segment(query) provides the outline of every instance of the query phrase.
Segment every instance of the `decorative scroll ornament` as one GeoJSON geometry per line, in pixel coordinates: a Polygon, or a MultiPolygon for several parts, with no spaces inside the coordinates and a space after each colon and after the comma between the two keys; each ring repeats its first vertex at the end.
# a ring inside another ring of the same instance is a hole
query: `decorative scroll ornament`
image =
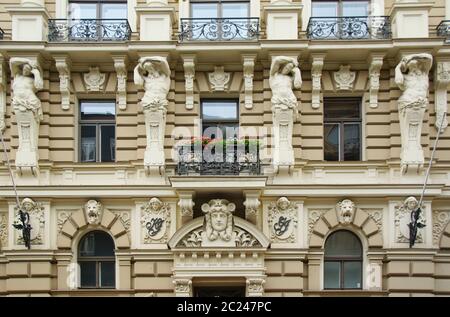
{"type": "Polygon", "coordinates": [[[247,279],[246,283],[247,285],[247,295],[250,296],[257,296],[259,297],[263,295],[264,291],[264,289],[265,279],[251,278],[253,279],[247,279]]]}
{"type": "Polygon", "coordinates": [[[15,207],[15,219],[13,225],[16,229],[22,230],[22,235],[16,235],[15,244],[24,244],[29,248],[30,245],[40,245],[44,244],[45,226],[45,220],[44,207],[38,202],[36,202],[29,198],[24,198],[21,203],[21,208],[24,214],[27,219],[23,221],[19,218],[21,217],[19,211],[17,207],[15,207]],[[23,230],[24,225],[29,227],[30,230],[23,230]]]}
{"type": "Polygon", "coordinates": [[[312,67],[311,67],[312,89],[312,108],[317,110],[320,106],[321,100],[320,96],[321,90],[321,81],[322,71],[324,63],[324,58],[321,54],[320,56],[313,56],[312,67]]]}
{"type": "Polygon", "coordinates": [[[60,57],[55,57],[55,64],[59,74],[60,84],[61,102],[61,106],[63,110],[70,110],[70,84],[71,76],[70,61],[67,56],[62,56],[60,57]]]}
{"type": "Polygon", "coordinates": [[[168,203],[164,203],[158,198],[154,197],[141,207],[141,227],[143,240],[142,242],[146,244],[157,243],[166,243],[168,239],[168,233],[170,226],[171,221],[170,216],[170,207],[168,203]]]}
{"type": "Polygon", "coordinates": [[[101,223],[101,221],[103,213],[103,207],[101,203],[95,200],[89,200],[84,206],[84,210],[86,217],[87,222],[92,225],[97,225],[101,223]]]}
{"type": "Polygon", "coordinates": [[[62,228],[67,220],[69,219],[72,213],[72,211],[59,211],[57,215],[57,220],[58,234],[62,229],[62,228]]]}
{"type": "Polygon", "coordinates": [[[375,108],[378,107],[378,93],[380,85],[379,77],[383,62],[383,57],[381,56],[373,56],[371,62],[369,70],[369,84],[370,88],[369,95],[369,104],[371,108],[375,108]]]}
{"type": "Polygon", "coordinates": [[[194,56],[183,56],[183,63],[185,79],[186,101],[186,109],[190,110],[194,108],[194,91],[195,69],[195,60],[194,56]]]}
{"type": "Polygon", "coordinates": [[[339,90],[351,90],[353,89],[353,85],[356,77],[356,72],[354,72],[350,71],[350,65],[341,65],[339,71],[333,73],[334,78],[336,85],[336,89],[339,90]]]}
{"type": "Polygon", "coordinates": [[[99,92],[99,91],[103,90],[106,77],[106,74],[102,73],[100,73],[99,67],[90,67],[89,72],[90,73],[84,74],[84,79],[88,92],[99,92]]]}
{"type": "Polygon", "coordinates": [[[433,234],[433,245],[438,246],[442,233],[445,229],[445,228],[450,221],[450,211],[440,211],[434,210],[433,213],[433,226],[432,230],[433,234]]]}
{"type": "Polygon", "coordinates": [[[253,107],[253,80],[254,74],[255,56],[244,56],[243,59],[243,67],[244,85],[244,89],[245,95],[244,104],[246,109],[252,109],[253,107]]]}
{"type": "Polygon", "coordinates": [[[127,69],[127,65],[125,57],[117,57],[115,58],[114,59],[114,66],[116,71],[117,77],[117,94],[116,92],[117,98],[117,103],[119,107],[119,109],[124,110],[126,110],[127,104],[127,77],[128,73],[127,69]]]}
{"type": "Polygon", "coordinates": [[[356,209],[354,202],[348,199],[345,199],[340,202],[337,203],[336,206],[337,217],[340,223],[344,225],[348,225],[352,223],[355,215],[356,209]]]}
{"type": "Polygon", "coordinates": [[[8,219],[6,214],[0,213],[0,247],[6,246],[7,245],[8,229],[8,219]]]}
{"type": "MultiPolygon", "coordinates": [[[[395,207],[395,230],[396,242],[401,243],[410,243],[410,233],[411,213],[415,211],[418,206],[418,202],[416,198],[411,196],[406,199],[402,204],[395,207]]],[[[424,241],[423,232],[422,228],[426,226],[426,219],[421,211],[417,224],[418,229],[416,233],[415,240],[416,243],[423,243],[424,241]]],[[[420,206],[422,210],[425,210],[424,206],[420,206]]]]}
{"type": "MultiPolygon", "coordinates": [[[[226,245],[220,245],[222,246],[239,247],[246,248],[257,247],[261,247],[261,245],[258,241],[252,234],[241,228],[237,227],[233,227],[232,236],[235,239],[230,239],[230,242],[226,245]]],[[[203,228],[199,228],[192,231],[188,234],[178,243],[177,247],[193,248],[197,248],[206,246],[210,246],[208,242],[204,243],[206,234],[205,230],[203,228]]],[[[220,244],[218,242],[216,246],[220,244]]]]}
{"type": "Polygon", "coordinates": [[[217,67],[219,66],[216,66],[214,72],[208,74],[209,81],[211,85],[212,90],[215,91],[224,91],[228,88],[228,84],[230,80],[231,76],[230,73],[226,73],[223,66],[217,67]]]}
{"type": "Polygon", "coordinates": [[[193,209],[195,205],[195,204],[192,198],[192,195],[180,195],[180,199],[178,203],[179,208],[180,206],[182,216],[188,217],[192,217],[193,215],[193,209]]]}
{"type": "Polygon", "coordinates": [[[444,118],[445,113],[448,113],[447,97],[447,93],[448,87],[450,83],[450,61],[444,61],[446,62],[438,61],[435,72],[435,110],[436,114],[435,125],[436,129],[442,133],[448,125],[447,117],[444,118]],[[440,125],[443,121],[442,126],[440,125]]]}
{"type": "Polygon", "coordinates": [[[407,173],[409,165],[415,167],[419,170],[424,164],[424,156],[421,144],[421,136],[424,114],[428,104],[429,71],[432,65],[433,58],[430,54],[424,53],[422,54],[415,54],[404,56],[395,69],[395,82],[403,92],[398,101],[398,107],[401,137],[401,152],[400,156],[401,162],[401,173],[407,173]]]}
{"type": "Polygon", "coordinates": [[[280,197],[276,203],[272,202],[269,206],[269,211],[268,222],[271,234],[271,241],[276,242],[292,243],[296,242],[296,230],[298,221],[297,212],[297,204],[289,201],[287,197],[280,197]]]}

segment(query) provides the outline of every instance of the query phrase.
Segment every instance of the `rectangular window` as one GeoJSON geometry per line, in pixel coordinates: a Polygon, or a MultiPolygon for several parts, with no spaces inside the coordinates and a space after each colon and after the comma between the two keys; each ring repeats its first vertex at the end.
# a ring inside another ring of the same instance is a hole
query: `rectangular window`
{"type": "Polygon", "coordinates": [[[201,100],[202,110],[202,128],[203,136],[215,139],[230,139],[237,138],[239,125],[238,102],[237,100],[214,100],[201,100]]]}
{"type": "Polygon", "coordinates": [[[312,17],[329,17],[327,18],[336,17],[364,17],[369,15],[369,1],[355,1],[351,0],[341,1],[330,1],[328,0],[324,1],[316,0],[312,2],[312,17]]]}
{"type": "Polygon", "coordinates": [[[245,18],[249,17],[250,7],[249,1],[238,1],[226,0],[212,1],[192,0],[191,3],[191,18],[245,18]]]}
{"type": "Polygon", "coordinates": [[[361,161],[361,98],[324,98],[324,160],[329,161],[361,161]]]}
{"type": "Polygon", "coordinates": [[[72,19],[127,19],[127,1],[121,0],[110,0],[106,1],[92,0],[75,0],[69,2],[69,18],[72,19]]]}
{"type": "Polygon", "coordinates": [[[80,162],[115,162],[115,101],[107,100],[97,100],[95,101],[80,101],[80,162]]]}

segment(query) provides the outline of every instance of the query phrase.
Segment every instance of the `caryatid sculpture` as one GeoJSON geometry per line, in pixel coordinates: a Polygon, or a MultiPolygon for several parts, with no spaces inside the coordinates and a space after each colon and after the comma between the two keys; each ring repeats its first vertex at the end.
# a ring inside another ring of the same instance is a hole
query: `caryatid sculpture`
{"type": "Polygon", "coordinates": [[[282,56],[273,57],[270,72],[269,84],[272,91],[272,99],[271,97],[273,119],[274,137],[274,147],[273,164],[276,169],[279,165],[292,166],[294,163],[294,153],[292,144],[293,124],[296,120],[298,115],[297,100],[292,88],[300,88],[302,83],[301,74],[300,70],[298,66],[298,62],[295,58],[282,56]]]}
{"type": "Polygon", "coordinates": [[[428,105],[429,72],[432,65],[432,55],[425,53],[421,54],[415,54],[404,56],[395,69],[395,82],[403,92],[398,101],[398,106],[401,137],[401,167],[402,173],[406,172],[410,166],[419,169],[424,163],[424,157],[421,142],[421,135],[423,119],[426,108],[428,105]]]}
{"type": "Polygon", "coordinates": [[[166,58],[157,56],[139,58],[139,62],[134,71],[134,81],[136,85],[144,87],[145,93],[140,103],[143,108],[145,119],[147,141],[146,150],[144,156],[144,166],[148,169],[155,167],[159,169],[163,168],[165,164],[164,145],[164,135],[166,119],[166,115],[168,104],[167,95],[170,88],[170,69],[168,64],[166,58]]]}
{"type": "Polygon", "coordinates": [[[12,87],[13,93],[11,105],[14,113],[16,117],[19,137],[19,147],[16,153],[16,167],[21,170],[26,169],[31,169],[32,173],[38,166],[38,141],[40,121],[43,119],[43,115],[40,101],[35,92],[43,88],[43,83],[42,72],[37,63],[25,58],[14,57],[10,59],[10,66],[13,78],[13,82],[12,87]]]}

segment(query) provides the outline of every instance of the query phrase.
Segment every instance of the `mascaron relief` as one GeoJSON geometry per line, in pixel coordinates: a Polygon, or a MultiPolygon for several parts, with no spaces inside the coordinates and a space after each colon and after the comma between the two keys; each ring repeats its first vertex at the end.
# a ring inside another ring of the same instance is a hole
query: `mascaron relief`
{"type": "Polygon", "coordinates": [[[153,197],[146,203],[141,207],[141,231],[142,243],[146,244],[157,243],[166,243],[168,239],[168,235],[171,221],[170,216],[170,207],[168,203],[163,203],[159,198],[153,197]]]}
{"type": "Polygon", "coordinates": [[[100,71],[98,67],[90,67],[89,72],[90,73],[84,74],[84,79],[86,86],[87,90],[93,92],[97,92],[103,90],[104,85],[106,77],[105,73],[100,73],[100,71]]]}
{"type": "Polygon", "coordinates": [[[228,84],[230,80],[231,76],[230,73],[226,73],[223,66],[220,67],[216,66],[213,73],[209,73],[208,76],[209,81],[211,85],[212,90],[215,91],[224,91],[228,89],[228,84]]]}
{"type": "Polygon", "coordinates": [[[270,235],[271,241],[276,242],[280,242],[291,243],[296,242],[296,230],[298,222],[297,211],[297,204],[289,201],[287,197],[280,197],[276,203],[274,202],[270,203],[269,208],[268,206],[269,212],[268,220],[270,231],[270,235]]]}
{"type": "Polygon", "coordinates": [[[210,246],[221,247],[250,247],[261,246],[258,241],[252,234],[241,228],[234,226],[233,213],[236,207],[234,204],[224,199],[214,199],[202,205],[202,210],[205,214],[204,219],[204,227],[195,229],[187,234],[178,244],[177,247],[206,247],[210,246]]]}
{"type": "MultiPolygon", "coordinates": [[[[411,221],[411,212],[415,210],[418,206],[418,202],[416,198],[411,196],[406,199],[402,204],[395,206],[395,238],[397,243],[409,243],[409,225],[411,221]]],[[[419,225],[417,233],[416,243],[424,243],[424,235],[423,230],[419,225]]],[[[425,209],[423,205],[421,207],[422,211],[419,216],[418,223],[421,227],[425,226],[426,222],[424,215],[425,209]]]]}
{"type": "Polygon", "coordinates": [[[89,200],[84,206],[83,208],[85,212],[87,222],[92,225],[96,225],[100,224],[103,213],[103,208],[102,204],[95,200],[89,200]]]}
{"type": "MultiPolygon", "coordinates": [[[[31,227],[30,237],[31,245],[40,245],[44,244],[45,228],[45,219],[44,208],[40,202],[36,202],[29,198],[24,198],[21,203],[22,210],[27,212],[29,216],[29,223],[31,227]]],[[[20,230],[15,230],[15,245],[25,244],[20,230]]],[[[14,211],[15,217],[14,224],[18,225],[21,224],[18,208],[15,206],[14,211]]]]}
{"type": "Polygon", "coordinates": [[[344,199],[336,204],[336,208],[335,209],[337,213],[337,217],[339,222],[343,225],[348,225],[352,223],[356,211],[356,207],[353,201],[352,201],[348,199],[344,199]]]}
{"type": "Polygon", "coordinates": [[[354,72],[350,71],[350,67],[349,65],[343,66],[345,65],[341,65],[339,71],[333,73],[334,78],[336,85],[336,89],[339,90],[351,90],[353,89],[353,85],[356,77],[356,72],[354,72]]]}

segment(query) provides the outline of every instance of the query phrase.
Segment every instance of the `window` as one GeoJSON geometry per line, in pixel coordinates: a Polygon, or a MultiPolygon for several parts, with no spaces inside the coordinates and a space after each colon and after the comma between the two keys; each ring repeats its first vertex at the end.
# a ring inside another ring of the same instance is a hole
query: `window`
{"type": "Polygon", "coordinates": [[[93,231],[86,234],[80,241],[78,253],[78,261],[80,268],[80,288],[115,288],[115,267],[114,242],[110,235],[102,231],[93,231]]]}
{"type": "Polygon", "coordinates": [[[326,241],[325,246],[324,273],[324,289],[362,289],[362,248],[360,240],[352,232],[345,230],[340,230],[331,234],[326,241]]]}
{"type": "Polygon", "coordinates": [[[191,3],[191,18],[197,19],[200,18],[245,18],[249,17],[249,1],[240,1],[224,0],[212,1],[193,0],[191,3]]]}
{"type": "Polygon", "coordinates": [[[238,100],[204,100],[201,102],[202,106],[202,128],[203,136],[212,138],[229,139],[237,138],[238,136],[239,121],[238,116],[238,100]]]}
{"type": "Polygon", "coordinates": [[[361,160],[361,98],[324,98],[324,160],[329,161],[357,161],[361,160]]]}
{"type": "Polygon", "coordinates": [[[80,101],[80,128],[81,132],[80,153],[80,162],[115,162],[115,101],[99,100],[94,101],[80,101]]]}
{"type": "Polygon", "coordinates": [[[127,1],[119,0],[110,0],[106,1],[94,0],[78,0],[74,1],[69,1],[69,15],[70,19],[74,19],[78,20],[83,19],[127,19],[127,1]]]}
{"type": "Polygon", "coordinates": [[[317,0],[312,2],[312,17],[351,17],[364,16],[364,17],[369,15],[369,1],[350,0],[342,1],[343,0],[335,1],[328,1],[330,0],[323,1],[317,0]]]}

